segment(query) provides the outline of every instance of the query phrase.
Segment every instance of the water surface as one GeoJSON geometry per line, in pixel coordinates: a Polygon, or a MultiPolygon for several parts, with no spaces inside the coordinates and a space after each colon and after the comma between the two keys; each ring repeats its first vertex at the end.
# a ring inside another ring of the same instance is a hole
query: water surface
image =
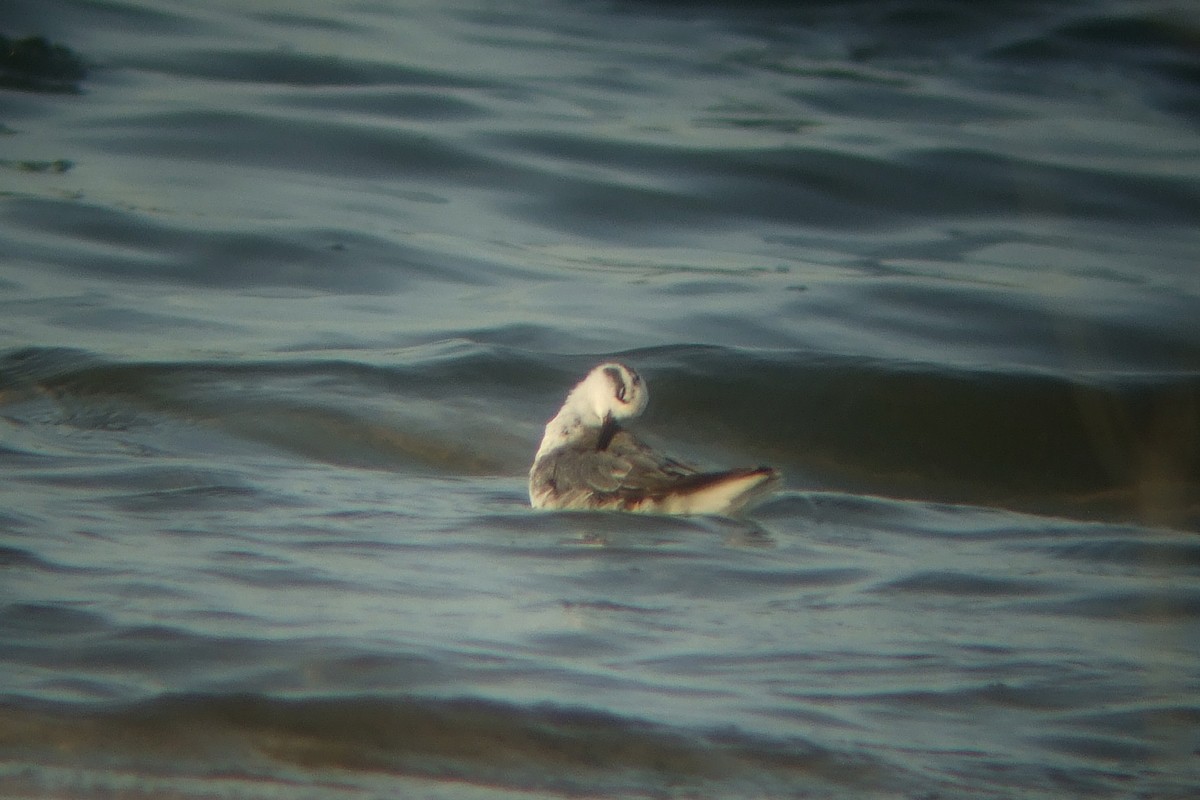
{"type": "Polygon", "coordinates": [[[1197,16],[1180,4],[1113,2],[721,4],[529,2],[212,4],[9,0],[0,31],[10,43],[43,36],[50,60],[0,65],[0,784],[13,796],[88,797],[1191,797],[1200,783],[1200,277],[1197,16]],[[649,380],[652,400],[639,432],[702,465],[775,464],[787,487],[742,520],[530,512],[524,478],[545,421],[588,367],[608,357],[629,361],[649,380]]]}

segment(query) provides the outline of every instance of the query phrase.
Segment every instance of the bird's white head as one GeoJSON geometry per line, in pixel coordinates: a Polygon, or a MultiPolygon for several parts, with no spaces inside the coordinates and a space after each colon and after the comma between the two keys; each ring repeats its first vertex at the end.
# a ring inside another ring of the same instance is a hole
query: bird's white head
{"type": "Polygon", "coordinates": [[[583,415],[589,412],[595,415],[597,424],[609,418],[616,420],[639,416],[646,407],[649,397],[648,387],[635,370],[625,365],[614,361],[597,365],[571,393],[566,403],[583,415]]]}

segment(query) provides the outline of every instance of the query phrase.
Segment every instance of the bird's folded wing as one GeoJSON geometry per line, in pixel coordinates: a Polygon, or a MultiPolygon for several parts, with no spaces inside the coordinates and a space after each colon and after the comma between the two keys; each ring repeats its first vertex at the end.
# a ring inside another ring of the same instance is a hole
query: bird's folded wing
{"type": "Polygon", "coordinates": [[[676,460],[658,453],[627,431],[621,430],[614,436],[604,454],[613,459],[619,464],[628,466],[619,477],[619,490],[630,490],[650,493],[666,490],[680,481],[696,474],[696,470],[676,460]]]}
{"type": "Polygon", "coordinates": [[[566,446],[548,455],[546,459],[550,481],[560,493],[578,491],[609,493],[619,490],[623,478],[630,472],[632,465],[624,459],[606,452],[578,446],[566,446]]]}
{"type": "Polygon", "coordinates": [[[595,449],[595,442],[585,440],[562,448],[551,455],[553,481],[560,491],[586,488],[591,491],[606,494],[630,492],[652,492],[665,490],[684,477],[694,475],[696,471],[679,462],[660,455],[626,431],[620,429],[611,439],[605,449],[595,449]]]}

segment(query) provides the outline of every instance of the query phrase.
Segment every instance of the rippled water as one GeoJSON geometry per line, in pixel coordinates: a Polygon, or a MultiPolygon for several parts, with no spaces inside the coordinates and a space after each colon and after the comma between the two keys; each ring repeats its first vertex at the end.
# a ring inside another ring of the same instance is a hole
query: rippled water
{"type": "Polygon", "coordinates": [[[1192,797],[1200,783],[1200,144],[1200,18],[1185,4],[1094,0],[1050,3],[840,2],[806,4],[220,2],[8,0],[0,27],[0,383],[0,795],[27,797],[1192,797]],[[769,463],[785,471],[786,489],[740,520],[530,512],[524,477],[545,421],[588,367],[611,356],[631,362],[649,381],[653,400],[638,430],[675,454],[709,466],[769,463]]]}

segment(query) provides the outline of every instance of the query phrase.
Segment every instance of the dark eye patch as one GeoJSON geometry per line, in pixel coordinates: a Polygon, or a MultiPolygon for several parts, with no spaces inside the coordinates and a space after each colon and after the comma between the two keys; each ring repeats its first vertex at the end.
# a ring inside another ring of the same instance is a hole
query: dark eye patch
{"type": "Polygon", "coordinates": [[[618,401],[624,403],[626,402],[626,387],[620,372],[621,371],[614,367],[605,368],[605,372],[613,383],[615,396],[618,401]]]}

